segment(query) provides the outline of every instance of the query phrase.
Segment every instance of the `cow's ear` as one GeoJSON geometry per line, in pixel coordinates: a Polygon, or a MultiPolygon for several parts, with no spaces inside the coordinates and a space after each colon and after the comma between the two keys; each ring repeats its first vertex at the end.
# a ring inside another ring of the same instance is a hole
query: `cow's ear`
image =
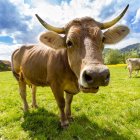
{"type": "Polygon", "coordinates": [[[128,27],[126,26],[120,25],[122,26],[117,26],[107,30],[107,31],[104,32],[104,36],[103,41],[105,44],[113,44],[117,43],[123,39],[125,37],[126,37],[129,32],[130,31],[128,27]]]}
{"type": "Polygon", "coordinates": [[[61,36],[55,32],[51,31],[46,32],[42,33],[39,35],[39,41],[44,44],[52,48],[56,49],[60,49],[65,47],[65,41],[64,37],[61,36]]]}

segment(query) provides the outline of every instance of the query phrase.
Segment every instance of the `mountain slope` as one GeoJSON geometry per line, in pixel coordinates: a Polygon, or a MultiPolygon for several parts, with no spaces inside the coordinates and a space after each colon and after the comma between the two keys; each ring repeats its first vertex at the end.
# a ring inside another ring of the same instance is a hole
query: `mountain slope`
{"type": "Polygon", "coordinates": [[[120,51],[124,53],[125,52],[129,52],[133,50],[134,51],[140,52],[140,43],[135,43],[137,44],[134,44],[127,46],[124,48],[120,49],[120,51]]]}

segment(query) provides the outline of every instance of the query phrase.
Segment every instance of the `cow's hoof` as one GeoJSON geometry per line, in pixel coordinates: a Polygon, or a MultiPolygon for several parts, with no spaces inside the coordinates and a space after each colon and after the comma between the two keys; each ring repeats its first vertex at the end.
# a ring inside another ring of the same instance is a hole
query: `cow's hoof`
{"type": "Polygon", "coordinates": [[[29,111],[29,109],[22,108],[22,109],[24,113],[28,113],[29,111]]]}
{"type": "Polygon", "coordinates": [[[62,122],[61,121],[61,126],[64,130],[65,129],[69,126],[69,123],[67,119],[66,121],[62,122]]]}
{"type": "Polygon", "coordinates": [[[69,122],[73,122],[74,120],[75,119],[71,116],[68,117],[69,122]]]}
{"type": "Polygon", "coordinates": [[[23,109],[24,112],[28,112],[29,111],[29,107],[28,106],[24,106],[23,109]]]}
{"type": "Polygon", "coordinates": [[[31,108],[38,108],[38,105],[37,104],[33,105],[35,104],[30,105],[33,107],[31,108]]]}

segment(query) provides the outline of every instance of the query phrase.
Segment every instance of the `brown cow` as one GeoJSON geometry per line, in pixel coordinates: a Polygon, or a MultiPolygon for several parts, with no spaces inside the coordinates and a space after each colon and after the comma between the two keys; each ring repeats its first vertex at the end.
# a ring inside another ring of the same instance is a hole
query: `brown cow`
{"type": "Polygon", "coordinates": [[[87,93],[95,93],[99,90],[99,86],[107,86],[109,82],[110,77],[110,73],[108,68],[104,64],[102,56],[102,52],[104,48],[104,44],[113,44],[118,42],[124,38],[129,32],[128,27],[124,26],[119,26],[112,28],[108,30],[103,33],[102,30],[110,27],[117,23],[122,17],[125,13],[128,7],[128,5],[124,10],[118,17],[113,20],[109,22],[104,23],[100,23],[89,17],[78,18],[70,22],[63,28],[57,28],[52,26],[48,24],[44,21],[37,15],[36,15],[39,20],[44,27],[52,31],[49,31],[41,34],[39,38],[43,44],[39,45],[23,46],[15,51],[12,56],[12,70],[14,75],[18,81],[19,84],[20,94],[24,104],[24,111],[28,110],[28,104],[26,100],[26,84],[32,85],[33,101],[33,106],[36,107],[36,101],[35,96],[36,90],[36,86],[50,86],[57,102],[58,106],[60,110],[60,114],[61,126],[64,127],[68,125],[68,122],[71,117],[71,105],[72,99],[74,94],[76,94],[80,91],[87,93]],[[64,98],[64,90],[66,93],[66,101],[64,98]],[[58,34],[64,34],[65,36],[61,36],[58,34]],[[42,45],[45,44],[45,46],[42,45]]]}
{"type": "Polygon", "coordinates": [[[140,69],[140,58],[129,58],[126,60],[127,68],[129,71],[129,77],[131,78],[132,73],[135,69],[136,73],[136,77],[137,76],[140,69]]]}

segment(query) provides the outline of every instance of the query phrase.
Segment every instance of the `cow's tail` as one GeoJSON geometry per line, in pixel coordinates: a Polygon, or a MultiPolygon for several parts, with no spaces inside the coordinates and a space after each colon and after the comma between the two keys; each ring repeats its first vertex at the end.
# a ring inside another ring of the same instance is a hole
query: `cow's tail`
{"type": "Polygon", "coordinates": [[[18,75],[15,71],[11,71],[13,72],[13,76],[15,77],[18,82],[19,80],[19,73],[18,75]]]}
{"type": "Polygon", "coordinates": [[[14,68],[14,65],[13,60],[14,54],[20,49],[16,49],[13,53],[11,57],[11,68],[13,75],[16,79],[18,81],[19,81],[19,77],[20,77],[18,73],[17,74],[14,68]]]}

